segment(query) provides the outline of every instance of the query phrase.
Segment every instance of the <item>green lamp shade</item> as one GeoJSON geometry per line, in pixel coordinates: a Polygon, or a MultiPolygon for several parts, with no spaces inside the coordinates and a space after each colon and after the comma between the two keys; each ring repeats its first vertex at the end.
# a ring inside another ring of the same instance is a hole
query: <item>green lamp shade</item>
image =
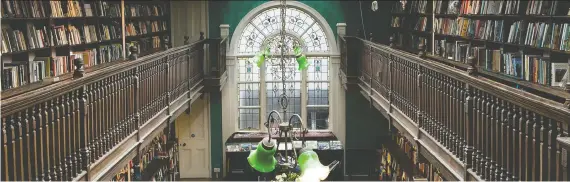
{"type": "Polygon", "coordinates": [[[257,54],[254,58],[256,63],[258,67],[262,67],[263,64],[266,58],[270,53],[270,49],[268,48],[263,49],[265,50],[259,51],[261,52],[257,54]]]}
{"type": "Polygon", "coordinates": [[[298,163],[301,170],[301,174],[299,178],[300,181],[320,181],[325,180],[328,176],[330,172],[330,170],[328,166],[326,166],[322,165],[317,154],[317,153],[310,149],[302,149],[301,153],[298,158],[298,163]]]}
{"type": "Polygon", "coordinates": [[[296,58],[296,60],[298,64],[298,70],[303,70],[309,67],[307,66],[309,65],[307,60],[306,55],[302,54],[302,49],[300,47],[296,46],[294,47],[294,51],[296,58]]]}
{"type": "Polygon", "coordinates": [[[258,145],[257,149],[253,150],[251,150],[250,154],[247,159],[251,167],[260,172],[265,173],[270,172],[274,170],[277,162],[274,156],[276,152],[276,148],[277,147],[273,146],[269,149],[265,149],[267,148],[262,145],[263,141],[258,144],[258,145]]]}

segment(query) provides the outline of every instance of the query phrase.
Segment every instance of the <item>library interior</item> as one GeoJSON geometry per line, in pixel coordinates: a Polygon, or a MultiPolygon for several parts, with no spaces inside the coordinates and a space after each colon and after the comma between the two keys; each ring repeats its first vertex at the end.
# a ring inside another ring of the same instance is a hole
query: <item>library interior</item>
{"type": "Polygon", "coordinates": [[[389,0],[385,1],[293,0],[202,1],[181,0],[2,0],[0,4],[1,42],[0,108],[1,118],[0,181],[569,181],[568,154],[570,146],[570,1],[560,0],[389,0]]]}

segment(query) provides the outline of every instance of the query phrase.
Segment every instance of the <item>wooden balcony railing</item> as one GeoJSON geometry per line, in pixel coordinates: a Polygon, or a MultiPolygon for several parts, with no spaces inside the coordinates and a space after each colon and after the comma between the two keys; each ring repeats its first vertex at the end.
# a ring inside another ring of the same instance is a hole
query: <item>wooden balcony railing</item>
{"type": "Polygon", "coordinates": [[[159,117],[163,119],[173,115],[174,110],[181,108],[182,103],[192,98],[192,93],[200,92],[203,77],[204,44],[208,44],[209,40],[201,40],[194,43],[171,49],[84,74],[84,76],[60,82],[17,96],[2,101],[2,170],[1,177],[2,181],[54,180],[98,180],[109,167],[114,165],[109,158],[114,151],[129,151],[125,148],[131,148],[151,134],[158,124],[150,123],[159,117]],[[131,138],[135,143],[124,142],[131,138]]]}
{"type": "Polygon", "coordinates": [[[449,170],[447,179],[454,180],[565,180],[564,174],[567,169],[562,163],[567,151],[562,149],[557,142],[557,137],[568,136],[568,124],[570,120],[570,110],[562,103],[550,100],[513,88],[498,83],[475,74],[472,69],[462,71],[440,63],[421,58],[415,55],[354,37],[342,37],[340,42],[341,52],[341,82],[358,85],[369,99],[377,108],[385,109],[398,129],[405,131],[410,139],[415,140],[422,154],[428,155],[449,170]]]}

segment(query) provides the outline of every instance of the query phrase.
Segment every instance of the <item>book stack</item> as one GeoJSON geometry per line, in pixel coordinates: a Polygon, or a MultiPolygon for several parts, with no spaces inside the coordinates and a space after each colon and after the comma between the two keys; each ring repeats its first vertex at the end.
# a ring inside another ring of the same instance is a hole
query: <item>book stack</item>
{"type": "MultiPolygon", "coordinates": [[[[411,13],[426,13],[426,9],[428,2],[427,0],[414,0],[416,1],[411,1],[411,5],[410,9],[411,13]]],[[[430,1],[429,1],[430,3],[432,2],[430,1]]]]}
{"type": "Polygon", "coordinates": [[[494,15],[502,14],[504,6],[506,8],[507,1],[487,0],[463,0],[465,1],[461,1],[459,12],[461,14],[496,14],[494,15]]]}
{"type": "Polygon", "coordinates": [[[519,31],[523,29],[523,22],[521,21],[516,21],[510,26],[508,39],[507,42],[509,43],[520,44],[521,40],[522,33],[523,32],[519,31]]]}
{"type": "Polygon", "coordinates": [[[536,47],[549,47],[550,43],[551,43],[550,39],[552,35],[552,31],[551,30],[552,28],[550,24],[545,22],[529,22],[527,26],[525,40],[524,39],[524,44],[536,47]]]}
{"type": "Polygon", "coordinates": [[[527,1],[527,8],[525,14],[528,15],[554,15],[556,8],[551,8],[552,4],[554,1],[544,0],[534,0],[532,1],[527,1]]]}
{"type": "Polygon", "coordinates": [[[402,23],[405,18],[405,17],[394,16],[393,15],[392,20],[391,26],[394,27],[401,27],[402,23]]]}
{"type": "Polygon", "coordinates": [[[24,33],[24,31],[16,29],[17,30],[15,30],[8,26],[3,26],[2,29],[2,53],[15,52],[28,50],[28,45],[25,38],[24,33]]]}
{"type": "Polygon", "coordinates": [[[162,5],[158,5],[132,4],[127,4],[125,8],[125,15],[128,17],[133,17],[152,16],[163,16],[164,14],[164,9],[162,5]]]}
{"type": "Polygon", "coordinates": [[[419,31],[424,31],[424,32],[428,30],[427,23],[428,18],[426,17],[420,17],[417,22],[414,28],[414,30],[419,31]]]}
{"type": "Polygon", "coordinates": [[[4,0],[2,6],[2,14],[3,18],[11,18],[15,17],[22,18],[44,18],[49,16],[47,13],[48,10],[44,8],[45,7],[41,4],[45,1],[36,0],[30,1],[26,1],[24,4],[24,1],[18,0],[4,0]]]}
{"type": "Polygon", "coordinates": [[[552,49],[570,52],[570,23],[554,23],[553,28],[552,36],[550,44],[550,46],[552,49]]]}

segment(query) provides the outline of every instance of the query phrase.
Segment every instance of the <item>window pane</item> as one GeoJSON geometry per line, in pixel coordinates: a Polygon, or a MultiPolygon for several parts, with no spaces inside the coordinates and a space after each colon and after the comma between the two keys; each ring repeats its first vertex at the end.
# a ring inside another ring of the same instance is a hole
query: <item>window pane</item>
{"type": "Polygon", "coordinates": [[[308,83],[307,84],[307,90],[308,100],[307,105],[329,105],[329,98],[328,100],[329,94],[329,83],[327,82],[310,82],[308,83]]]}
{"type": "Polygon", "coordinates": [[[242,130],[258,130],[260,125],[260,120],[259,109],[239,109],[239,129],[242,130]]]}
{"type": "Polygon", "coordinates": [[[329,79],[329,59],[325,57],[309,57],[308,60],[309,66],[307,70],[308,81],[328,81],[329,79]]]}
{"type": "MultiPolygon", "coordinates": [[[[273,81],[277,81],[281,82],[282,79],[281,58],[272,58],[267,60],[266,65],[266,73],[265,80],[270,82],[273,81]]],[[[290,81],[300,81],[301,79],[301,73],[298,69],[298,65],[295,59],[293,58],[285,58],[285,80],[290,81]]]]}
{"type": "Polygon", "coordinates": [[[248,59],[240,59],[238,60],[239,64],[239,75],[238,73],[239,81],[242,82],[258,82],[261,80],[259,79],[260,73],[260,69],[252,62],[248,59]]]}
{"type": "Polygon", "coordinates": [[[329,119],[329,108],[327,107],[308,107],[307,110],[307,115],[308,113],[307,120],[307,128],[311,130],[324,130],[329,128],[328,117],[329,119]]]}
{"type": "Polygon", "coordinates": [[[288,99],[287,113],[285,116],[282,111],[282,107],[280,103],[281,96],[283,93],[283,87],[282,83],[267,83],[266,95],[267,97],[267,104],[266,108],[267,114],[273,110],[279,111],[283,120],[287,120],[294,114],[301,114],[301,103],[300,82],[290,82],[286,84],[286,92],[288,99]]]}
{"type": "Polygon", "coordinates": [[[259,106],[260,104],[259,92],[260,93],[259,87],[260,83],[240,83],[242,84],[238,84],[239,96],[239,106],[259,106]]]}

